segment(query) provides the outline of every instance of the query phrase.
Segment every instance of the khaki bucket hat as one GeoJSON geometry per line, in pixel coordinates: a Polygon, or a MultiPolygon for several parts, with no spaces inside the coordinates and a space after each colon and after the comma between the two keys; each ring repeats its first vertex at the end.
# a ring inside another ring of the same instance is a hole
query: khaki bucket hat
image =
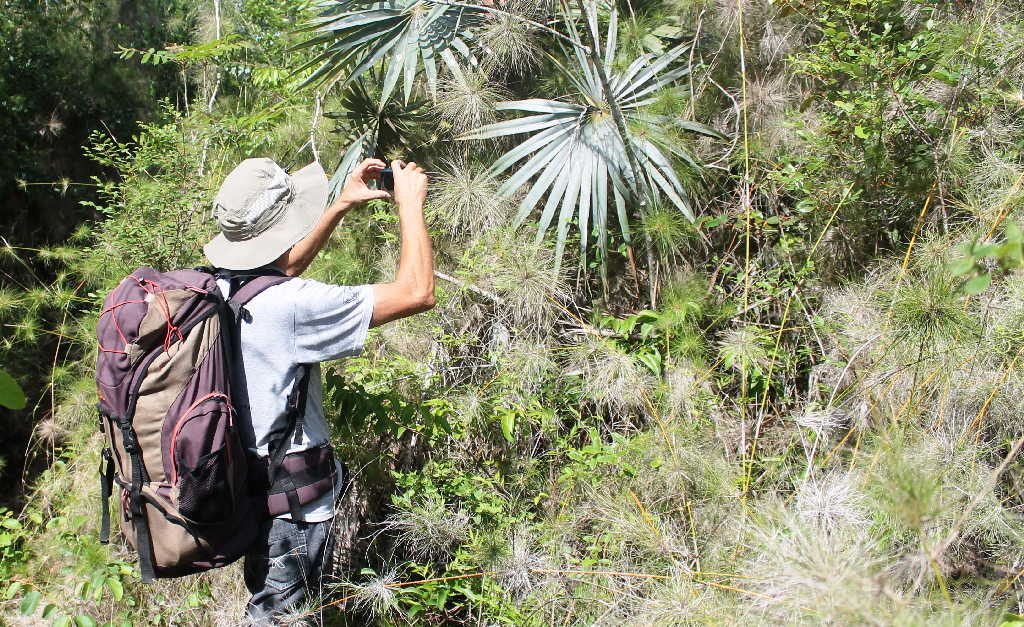
{"type": "Polygon", "coordinates": [[[329,188],[325,173],[319,163],[313,162],[290,175],[270,158],[251,158],[243,161],[225,179],[214,201],[213,213],[222,232],[204,246],[204,252],[213,266],[233,270],[245,270],[257,268],[271,263],[311,232],[325,209],[329,188]]]}

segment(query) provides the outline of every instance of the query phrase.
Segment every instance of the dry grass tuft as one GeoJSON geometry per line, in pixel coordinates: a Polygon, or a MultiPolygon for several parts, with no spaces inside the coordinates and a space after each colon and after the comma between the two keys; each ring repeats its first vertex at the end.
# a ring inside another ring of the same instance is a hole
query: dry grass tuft
{"type": "Polygon", "coordinates": [[[449,76],[440,82],[438,89],[438,96],[433,105],[433,110],[438,117],[451,128],[453,134],[457,135],[479,127],[493,120],[495,111],[494,107],[500,101],[509,99],[510,95],[500,84],[492,80],[483,72],[467,70],[459,74],[449,76]]]}
{"type": "Polygon", "coordinates": [[[393,586],[399,581],[396,571],[389,571],[380,575],[375,576],[362,583],[349,585],[353,590],[350,602],[355,611],[366,613],[376,619],[384,619],[400,612],[396,590],[393,586]]]}
{"type": "Polygon", "coordinates": [[[451,556],[452,551],[468,539],[470,528],[469,516],[460,509],[453,509],[437,498],[422,501],[407,507],[400,507],[393,513],[386,517],[382,524],[383,531],[394,536],[397,542],[412,557],[418,561],[445,560],[451,556]]]}
{"type": "Polygon", "coordinates": [[[440,225],[453,237],[466,235],[477,237],[496,228],[507,221],[511,208],[511,201],[498,195],[498,183],[486,172],[486,167],[469,162],[461,157],[453,157],[442,162],[439,173],[434,177],[432,193],[430,197],[428,210],[432,222],[440,225]]]}
{"type": "Polygon", "coordinates": [[[655,381],[651,374],[630,354],[609,341],[589,335],[584,337],[580,343],[573,347],[570,359],[570,368],[582,374],[582,387],[583,395],[593,401],[600,407],[617,415],[621,415],[644,409],[646,399],[651,398],[655,385],[655,381]]]}

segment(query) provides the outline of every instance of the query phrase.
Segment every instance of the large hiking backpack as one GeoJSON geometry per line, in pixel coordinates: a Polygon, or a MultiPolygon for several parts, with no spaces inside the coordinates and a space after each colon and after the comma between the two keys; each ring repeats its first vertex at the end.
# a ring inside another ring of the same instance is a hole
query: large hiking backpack
{"type": "Polygon", "coordinates": [[[116,484],[120,489],[119,525],[125,537],[138,553],[142,580],[147,583],[156,577],[176,577],[226,565],[246,554],[266,516],[290,511],[297,518],[298,507],[329,491],[336,478],[330,447],[285,456],[292,435],[300,437],[310,366],[304,366],[288,399],[288,427],[272,446],[269,460],[249,456],[239,436],[237,408],[231,403],[233,351],[238,350],[238,329],[245,312],[244,305],[262,291],[291,278],[278,274],[232,275],[232,294],[226,299],[221,295],[213,269],[181,270],[164,273],[141,267],[123,280],[106,298],[97,326],[98,354],[96,373],[100,430],[106,435],[101,465],[101,542],[108,542],[110,528],[108,500],[116,484]]]}

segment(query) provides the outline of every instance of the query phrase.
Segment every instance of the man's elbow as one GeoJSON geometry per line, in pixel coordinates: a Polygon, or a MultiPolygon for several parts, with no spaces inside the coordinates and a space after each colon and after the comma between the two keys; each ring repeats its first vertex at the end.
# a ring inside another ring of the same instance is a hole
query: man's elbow
{"type": "Polygon", "coordinates": [[[417,295],[415,305],[418,312],[424,312],[433,308],[436,304],[435,290],[432,284],[426,289],[422,289],[417,295]]]}

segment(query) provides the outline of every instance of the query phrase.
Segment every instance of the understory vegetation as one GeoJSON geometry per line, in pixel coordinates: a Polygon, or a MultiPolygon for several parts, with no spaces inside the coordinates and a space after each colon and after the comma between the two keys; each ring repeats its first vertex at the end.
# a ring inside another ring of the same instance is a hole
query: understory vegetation
{"type": "MultiPolygon", "coordinates": [[[[363,355],[324,366],[325,397],[336,449],[356,478],[340,506],[335,572],[314,602],[285,618],[339,625],[801,624],[1024,625],[1024,372],[1024,13],[1019,3],[999,0],[640,0],[635,2],[508,0],[491,3],[232,0],[194,3],[188,40],[147,49],[119,46],[119,62],[177,77],[176,97],[150,103],[158,113],[129,137],[97,127],[82,150],[102,171],[84,205],[91,214],[65,242],[34,248],[5,239],[0,250],[0,364],[32,392],[22,419],[33,424],[25,473],[0,459],[0,482],[26,482],[16,506],[0,510],[0,621],[12,624],[238,624],[247,599],[239,564],[208,574],[142,586],[123,538],[99,545],[94,326],[103,294],[138,265],[169,269],[202,263],[201,246],[213,235],[210,202],[225,174],[247,156],[269,156],[289,170],[320,159],[337,184],[362,155],[415,160],[431,172],[427,212],[436,253],[438,304],[431,312],[373,330],[363,355]]],[[[381,202],[349,213],[308,273],[312,279],[351,284],[388,280],[398,258],[397,217],[381,202]]]]}

